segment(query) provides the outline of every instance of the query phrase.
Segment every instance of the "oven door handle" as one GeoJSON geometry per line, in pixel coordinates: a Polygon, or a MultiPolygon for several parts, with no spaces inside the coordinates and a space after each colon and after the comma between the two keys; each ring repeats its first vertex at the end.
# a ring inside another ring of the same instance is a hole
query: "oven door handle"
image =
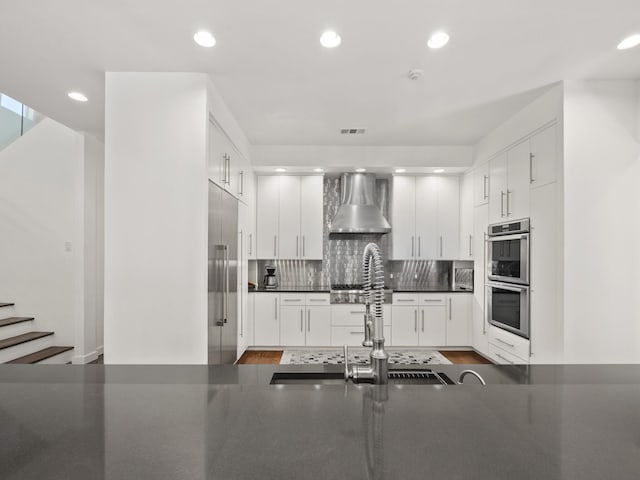
{"type": "Polygon", "coordinates": [[[521,285],[503,283],[497,282],[487,282],[486,284],[487,288],[497,288],[510,291],[517,292],[528,292],[530,287],[525,285],[519,286],[521,285]]]}

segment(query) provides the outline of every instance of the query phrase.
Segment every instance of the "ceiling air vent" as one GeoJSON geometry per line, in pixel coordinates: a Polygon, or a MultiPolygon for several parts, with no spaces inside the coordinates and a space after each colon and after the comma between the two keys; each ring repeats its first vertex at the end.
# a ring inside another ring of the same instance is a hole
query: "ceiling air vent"
{"type": "Polygon", "coordinates": [[[366,130],[365,128],[348,128],[344,129],[341,129],[340,132],[343,135],[351,135],[364,134],[366,130]]]}

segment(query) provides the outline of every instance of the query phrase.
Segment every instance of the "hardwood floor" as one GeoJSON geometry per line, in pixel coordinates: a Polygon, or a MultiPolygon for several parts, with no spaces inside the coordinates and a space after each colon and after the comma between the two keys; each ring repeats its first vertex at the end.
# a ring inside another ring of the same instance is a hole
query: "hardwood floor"
{"type": "Polygon", "coordinates": [[[251,351],[247,350],[237,362],[237,364],[279,364],[283,353],[283,351],[257,351],[259,350],[251,351]]]}
{"type": "MultiPolygon", "coordinates": [[[[251,351],[247,350],[238,361],[237,364],[279,364],[283,353],[283,351],[261,351],[257,350],[251,351]]],[[[490,362],[483,357],[472,351],[440,351],[441,354],[454,364],[490,364],[490,362]]]]}

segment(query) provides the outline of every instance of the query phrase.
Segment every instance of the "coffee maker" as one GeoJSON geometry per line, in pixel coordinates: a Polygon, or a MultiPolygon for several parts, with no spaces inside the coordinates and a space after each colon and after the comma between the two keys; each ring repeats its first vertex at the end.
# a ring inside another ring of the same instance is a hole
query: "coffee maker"
{"type": "Polygon", "coordinates": [[[266,266],[267,273],[264,277],[263,283],[265,288],[269,289],[273,289],[277,288],[277,278],[275,272],[277,267],[273,266],[266,266]]]}

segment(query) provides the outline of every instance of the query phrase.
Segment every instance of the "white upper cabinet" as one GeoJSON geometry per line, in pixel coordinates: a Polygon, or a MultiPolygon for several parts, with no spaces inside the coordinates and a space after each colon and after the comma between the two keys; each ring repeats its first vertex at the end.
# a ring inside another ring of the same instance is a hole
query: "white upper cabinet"
{"type": "Polygon", "coordinates": [[[505,211],[507,220],[524,218],[529,217],[530,208],[529,179],[530,153],[529,140],[517,145],[508,151],[508,160],[507,177],[508,185],[506,197],[505,211]]]}
{"type": "Polygon", "coordinates": [[[391,218],[393,241],[393,248],[392,257],[399,260],[404,259],[413,259],[416,253],[415,248],[416,207],[415,178],[407,176],[393,176],[393,196],[391,218]]]}
{"type": "Polygon", "coordinates": [[[474,258],[474,247],[473,243],[474,231],[474,183],[475,179],[474,172],[469,172],[462,176],[460,188],[460,248],[458,258],[464,260],[470,260],[474,258]]]}
{"type": "Polygon", "coordinates": [[[257,195],[256,246],[257,258],[262,259],[273,259],[278,258],[278,250],[277,252],[279,229],[280,182],[280,177],[276,176],[257,176],[257,195]]]}
{"type": "Polygon", "coordinates": [[[448,176],[446,177],[436,177],[438,186],[437,191],[437,228],[438,234],[436,239],[437,245],[436,258],[443,259],[457,259],[459,254],[460,202],[460,192],[459,177],[455,176],[448,176]]]}
{"type": "Polygon", "coordinates": [[[558,141],[557,126],[552,126],[531,137],[530,142],[531,149],[530,166],[530,183],[532,188],[536,188],[556,181],[558,141]]]}
{"type": "Polygon", "coordinates": [[[257,241],[257,259],[306,259],[321,260],[323,241],[323,176],[302,177],[298,176],[258,176],[257,241]]]}
{"type": "Polygon", "coordinates": [[[227,136],[211,119],[208,126],[209,130],[208,135],[208,173],[209,179],[242,201],[244,197],[246,184],[246,177],[247,173],[250,169],[249,161],[241,155],[227,136]]]}
{"type": "Polygon", "coordinates": [[[489,202],[489,163],[486,163],[475,168],[473,172],[474,182],[473,202],[475,206],[486,204],[489,202]]]}
{"type": "Polygon", "coordinates": [[[459,224],[460,206],[459,177],[449,177],[427,176],[421,177],[393,176],[392,218],[393,259],[400,260],[423,259],[456,259],[459,253],[459,224]]]}
{"type": "Polygon", "coordinates": [[[498,223],[506,219],[506,203],[505,199],[507,188],[507,175],[508,157],[506,152],[490,160],[489,175],[489,210],[490,223],[498,223]]]}
{"type": "Polygon", "coordinates": [[[306,176],[300,177],[301,181],[301,221],[300,225],[301,245],[301,259],[323,260],[323,229],[324,225],[323,212],[324,205],[323,196],[323,176],[306,176]]]}

